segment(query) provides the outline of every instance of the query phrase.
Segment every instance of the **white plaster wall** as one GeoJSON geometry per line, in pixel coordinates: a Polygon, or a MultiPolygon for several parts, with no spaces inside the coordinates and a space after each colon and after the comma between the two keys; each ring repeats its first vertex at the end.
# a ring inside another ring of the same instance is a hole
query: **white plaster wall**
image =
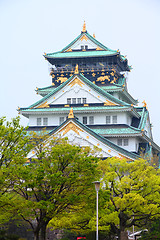
{"type": "MultiPolygon", "coordinates": [[[[40,115],[36,114],[38,115],[30,115],[29,118],[29,126],[37,126],[37,118],[41,118],[42,119],[41,123],[42,121],[42,125],[40,126],[43,126],[43,118],[48,118],[48,126],[55,126],[59,125],[59,119],[60,117],[64,117],[65,120],[66,118],[68,115],[68,114],[57,114],[59,115],[53,114],[45,114],[47,115],[40,114],[42,115],[38,114],[40,115]]],[[[69,113],[69,111],[67,112],[69,113]]]]}
{"type": "MultiPolygon", "coordinates": [[[[94,116],[94,124],[98,124],[96,125],[102,124],[106,124],[106,116],[111,116],[111,125],[112,123],[112,116],[118,115],[117,116],[117,124],[128,124],[128,117],[130,121],[131,121],[130,117],[128,113],[129,112],[105,112],[101,113],[97,112],[86,113],[82,112],[81,113],[77,113],[74,111],[75,116],[78,117],[79,121],[82,122],[83,122],[83,117],[87,116],[87,124],[89,124],[89,116],[94,116]]],[[[37,118],[48,118],[48,126],[59,125],[59,118],[62,117],[66,118],[68,116],[70,109],[71,108],[66,109],[67,111],[68,112],[59,114],[60,113],[55,114],[51,113],[51,114],[44,113],[38,114],[33,115],[33,114],[29,116],[29,126],[37,126],[37,118]]],[[[43,126],[43,122],[42,120],[42,124],[43,126]]]]}
{"type": "MultiPolygon", "coordinates": [[[[138,150],[139,145],[139,141],[137,137],[123,137],[122,139],[126,138],[127,140],[128,138],[128,146],[123,146],[125,145],[119,146],[129,151],[133,152],[137,152],[138,150]]],[[[122,137],[116,137],[114,138],[106,138],[109,140],[117,145],[118,145],[117,143],[117,139],[122,137]]]]}
{"type": "Polygon", "coordinates": [[[88,39],[87,40],[83,39],[82,41],[80,40],[79,40],[74,44],[73,45],[71,48],[74,50],[82,49],[81,48],[82,44],[83,46],[88,45],[88,49],[93,49],[97,48],[97,45],[93,43],[93,42],[88,39]]]}
{"type": "Polygon", "coordinates": [[[145,134],[150,138],[151,138],[151,129],[149,120],[147,118],[147,120],[144,130],[145,130],[145,134]]]}
{"type": "Polygon", "coordinates": [[[74,91],[77,89],[72,88],[70,89],[61,96],[55,96],[55,100],[53,101],[51,101],[51,103],[56,104],[67,104],[67,98],[85,98],[87,99],[87,103],[100,103],[105,101],[105,98],[104,97],[100,97],[100,95],[96,94],[94,97],[93,92],[93,90],[91,93],[88,91],[84,89],[80,88],[79,87],[78,91],[74,91]],[[99,99],[98,97],[99,95],[99,99]]]}

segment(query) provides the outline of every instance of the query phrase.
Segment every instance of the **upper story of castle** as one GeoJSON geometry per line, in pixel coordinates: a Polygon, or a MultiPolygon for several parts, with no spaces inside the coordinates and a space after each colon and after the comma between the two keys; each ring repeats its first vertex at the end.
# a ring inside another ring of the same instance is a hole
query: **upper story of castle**
{"type": "Polygon", "coordinates": [[[119,85],[121,86],[126,84],[124,73],[130,71],[131,67],[128,65],[128,61],[125,56],[121,55],[120,50],[112,50],[105,46],[96,39],[94,33],[92,37],[87,31],[85,22],[84,22],[82,31],[81,31],[80,35],[69,44],[60,51],[52,53],[45,53],[44,56],[46,60],[50,63],[50,74],[52,77],[52,85],[55,87],[59,86],[62,83],[66,81],[69,77],[73,75],[75,67],[78,63],[78,68],[80,73],[88,79],[95,84],[100,87],[119,85]]]}

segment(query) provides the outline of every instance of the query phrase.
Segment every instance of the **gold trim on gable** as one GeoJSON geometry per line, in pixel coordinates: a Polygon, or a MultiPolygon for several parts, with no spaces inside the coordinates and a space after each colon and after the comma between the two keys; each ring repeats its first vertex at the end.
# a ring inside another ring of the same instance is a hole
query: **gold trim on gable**
{"type": "Polygon", "coordinates": [[[70,48],[65,52],[72,52],[72,49],[70,48]]]}
{"type": "Polygon", "coordinates": [[[49,107],[48,103],[47,102],[47,101],[43,103],[36,108],[45,108],[49,107]]]}
{"type": "Polygon", "coordinates": [[[83,84],[84,86],[84,84],[80,79],[76,77],[76,78],[69,84],[71,88],[72,87],[76,84],[77,84],[82,87],[83,84]]]}
{"type": "Polygon", "coordinates": [[[102,48],[98,47],[97,46],[96,50],[104,50],[102,48]]]}
{"type": "Polygon", "coordinates": [[[85,40],[87,41],[88,39],[86,35],[83,35],[80,40],[82,41],[85,40]]]}
{"type": "Polygon", "coordinates": [[[108,100],[107,99],[104,103],[104,106],[110,105],[114,106],[118,105],[108,100]]]}
{"type": "Polygon", "coordinates": [[[66,126],[61,129],[60,132],[64,131],[63,132],[63,136],[68,132],[71,130],[75,132],[75,133],[79,135],[79,131],[83,132],[83,130],[81,129],[72,122],[69,122],[66,126]]]}

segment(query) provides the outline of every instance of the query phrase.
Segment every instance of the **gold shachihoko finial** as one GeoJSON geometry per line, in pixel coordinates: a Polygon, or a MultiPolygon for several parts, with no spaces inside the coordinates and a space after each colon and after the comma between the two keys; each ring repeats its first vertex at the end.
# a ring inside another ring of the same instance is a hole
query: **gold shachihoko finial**
{"type": "Polygon", "coordinates": [[[95,33],[93,33],[93,37],[95,38],[95,33]]]}
{"type": "Polygon", "coordinates": [[[78,66],[78,64],[76,64],[75,71],[74,73],[77,74],[79,73],[78,66]]]}
{"type": "Polygon", "coordinates": [[[86,32],[86,24],[84,20],[84,22],[82,32],[86,32]]]}
{"type": "Polygon", "coordinates": [[[142,103],[144,104],[143,107],[147,107],[147,105],[145,99],[142,103]]]}
{"type": "Polygon", "coordinates": [[[74,108],[71,108],[69,114],[68,113],[68,118],[74,118],[73,109],[74,108]]]}

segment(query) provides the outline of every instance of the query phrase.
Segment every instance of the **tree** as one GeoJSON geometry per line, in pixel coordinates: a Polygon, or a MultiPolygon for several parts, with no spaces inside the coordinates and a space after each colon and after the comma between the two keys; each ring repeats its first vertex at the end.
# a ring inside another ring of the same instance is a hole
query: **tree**
{"type": "Polygon", "coordinates": [[[99,165],[100,168],[103,172],[103,181],[106,186],[101,189],[104,191],[110,191],[110,200],[106,201],[106,205],[104,209],[100,212],[100,224],[101,228],[105,227],[108,225],[110,225],[111,230],[117,234],[119,240],[123,240],[128,239],[125,233],[126,229],[128,229],[132,226],[143,227],[149,222],[156,218],[160,215],[160,171],[149,165],[146,161],[142,159],[136,160],[133,162],[129,162],[125,159],[112,158],[100,162],[99,165]]]}
{"type": "Polygon", "coordinates": [[[65,211],[69,212],[73,206],[81,202],[85,197],[89,195],[92,188],[92,183],[97,175],[97,165],[98,157],[93,157],[89,148],[81,148],[67,143],[67,140],[63,139],[49,139],[45,134],[44,138],[40,136],[40,138],[34,136],[34,151],[35,157],[31,159],[31,163],[27,165],[20,164],[16,166],[16,168],[12,170],[12,176],[9,178],[14,182],[13,191],[15,198],[12,202],[12,205],[20,217],[29,223],[34,233],[34,240],[46,240],[46,227],[51,219],[65,211]]]}
{"type": "Polygon", "coordinates": [[[9,122],[8,120],[7,122],[5,117],[1,117],[3,118],[0,118],[0,169],[3,165],[3,167],[7,167],[12,163],[18,163],[19,160],[20,162],[22,158],[24,159],[27,155],[30,150],[29,144],[28,143],[29,139],[26,135],[26,133],[23,126],[20,126],[20,117],[14,118],[9,122]]]}
{"type": "Polygon", "coordinates": [[[11,209],[10,201],[13,196],[14,195],[9,194],[11,191],[13,184],[9,176],[12,175],[12,170],[18,163],[25,164],[27,155],[30,150],[30,145],[28,144],[29,140],[24,129],[20,124],[20,119],[19,117],[15,118],[13,118],[10,122],[5,119],[7,118],[3,117],[1,118],[0,119],[0,221],[1,225],[4,222],[9,221],[9,220],[14,214],[14,212],[10,211],[11,209]],[[5,214],[4,209],[4,207],[8,209],[8,210],[5,214]]]}

